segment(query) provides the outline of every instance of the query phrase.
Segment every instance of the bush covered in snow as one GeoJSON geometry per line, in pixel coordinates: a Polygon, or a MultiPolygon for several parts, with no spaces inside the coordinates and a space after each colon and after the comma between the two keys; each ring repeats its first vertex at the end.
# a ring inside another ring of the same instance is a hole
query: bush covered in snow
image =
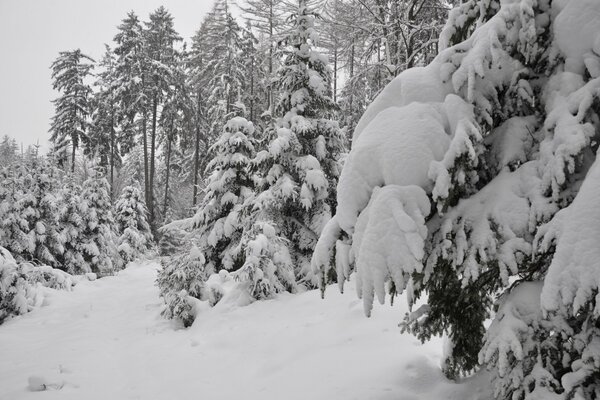
{"type": "Polygon", "coordinates": [[[423,340],[446,333],[452,346],[444,371],[452,377],[475,370],[483,363],[494,371],[494,382],[498,398],[600,398],[599,306],[600,272],[597,262],[598,218],[598,179],[596,156],[600,135],[600,3],[593,0],[572,1],[546,0],[467,0],[453,10],[441,38],[441,51],[430,65],[404,71],[384,89],[363,116],[354,133],[353,146],[340,177],[337,212],[324,229],[311,263],[323,282],[335,274],[341,282],[355,269],[358,289],[368,315],[375,297],[383,303],[387,292],[393,295],[406,291],[410,305],[423,295],[428,303],[406,316],[403,326],[423,340]],[[503,294],[494,322],[486,335],[485,320],[491,317],[496,297],[503,294]]]}
{"type": "Polygon", "coordinates": [[[53,289],[66,290],[70,290],[74,284],[71,279],[70,275],[60,270],[55,269],[48,266],[35,266],[29,263],[17,263],[11,254],[7,249],[0,247],[0,325],[7,318],[13,315],[19,315],[24,314],[30,311],[36,306],[41,305],[43,300],[43,293],[40,289],[41,286],[53,289]]]}
{"type": "Polygon", "coordinates": [[[177,318],[181,320],[186,327],[192,324],[196,316],[193,305],[196,301],[207,298],[204,292],[204,283],[214,271],[207,266],[205,258],[202,252],[194,245],[189,252],[185,252],[175,257],[163,259],[162,263],[164,267],[159,272],[157,280],[161,295],[165,301],[166,305],[163,315],[168,318],[177,318]]]}

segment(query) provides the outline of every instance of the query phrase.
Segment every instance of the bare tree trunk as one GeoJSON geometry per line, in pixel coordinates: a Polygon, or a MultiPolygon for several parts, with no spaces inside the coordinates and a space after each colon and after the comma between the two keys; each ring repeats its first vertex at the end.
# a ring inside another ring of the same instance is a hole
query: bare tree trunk
{"type": "Polygon", "coordinates": [[[338,70],[337,66],[338,62],[338,43],[336,38],[334,41],[334,56],[333,77],[333,99],[334,103],[337,103],[337,78],[338,70]]]}
{"type": "Polygon", "coordinates": [[[143,123],[142,130],[143,141],[144,157],[144,181],[145,197],[146,205],[149,210],[150,204],[151,199],[149,193],[149,171],[148,154],[147,131],[147,117],[145,108],[143,112],[142,125],[143,123]]]}
{"type": "Polygon", "coordinates": [[[115,160],[114,162],[115,154],[115,140],[114,117],[114,111],[111,104],[111,139],[110,137],[111,142],[110,147],[111,147],[110,160],[110,194],[111,200],[114,200],[114,174],[115,160]]]}
{"type": "Polygon", "coordinates": [[[165,218],[167,214],[168,200],[169,186],[170,170],[171,166],[170,162],[172,145],[173,129],[173,121],[171,121],[170,131],[167,138],[167,143],[166,166],[166,170],[165,189],[163,207],[163,218],[165,218]]]}
{"type": "Polygon", "coordinates": [[[193,186],[192,203],[192,207],[195,207],[197,203],[198,187],[199,162],[200,140],[201,135],[200,131],[201,115],[201,92],[202,91],[198,90],[197,95],[197,115],[196,126],[195,149],[194,157],[193,176],[193,186]]]}
{"type": "Polygon", "coordinates": [[[157,94],[155,93],[153,97],[152,120],[151,140],[150,157],[149,184],[150,205],[149,208],[150,220],[152,226],[155,222],[154,193],[154,186],[155,164],[156,133],[157,123],[157,115],[158,103],[157,94]]]}
{"type": "Polygon", "coordinates": [[[71,171],[73,174],[75,170],[75,166],[76,148],[76,144],[75,140],[72,140],[72,155],[71,160],[72,164],[71,165],[71,171]]]}

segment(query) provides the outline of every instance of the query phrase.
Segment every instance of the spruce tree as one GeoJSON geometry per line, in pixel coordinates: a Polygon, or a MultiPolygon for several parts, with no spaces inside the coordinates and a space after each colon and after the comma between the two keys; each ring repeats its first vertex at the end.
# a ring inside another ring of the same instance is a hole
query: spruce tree
{"type": "Polygon", "coordinates": [[[78,49],[71,51],[64,51],[59,53],[59,57],[53,62],[51,67],[52,71],[53,89],[61,92],[61,96],[53,101],[55,108],[55,114],[52,119],[51,132],[51,140],[54,146],[54,151],[58,161],[63,165],[69,160],[68,147],[72,148],[70,153],[71,171],[75,170],[75,162],[76,150],[82,145],[87,145],[87,137],[88,125],[87,118],[91,113],[90,101],[91,87],[85,82],[92,68],[93,60],[78,49]]]}
{"type": "Polygon", "coordinates": [[[82,274],[90,271],[90,267],[88,261],[83,257],[85,253],[82,244],[84,239],[82,235],[85,227],[85,217],[88,212],[88,207],[87,202],[83,201],[81,194],[82,190],[81,186],[77,185],[71,177],[66,183],[59,193],[60,198],[59,223],[62,235],[65,241],[64,246],[64,251],[60,258],[60,267],[70,274],[82,274]]]}
{"type": "Polygon", "coordinates": [[[117,231],[120,235],[118,242],[118,251],[125,264],[129,263],[140,256],[151,247],[153,238],[147,219],[147,209],[143,201],[141,192],[137,186],[127,186],[123,190],[119,199],[115,205],[115,222],[117,227],[117,231]]]}
{"type": "Polygon", "coordinates": [[[336,121],[329,119],[336,107],[331,97],[331,78],[326,58],[315,49],[317,36],[314,27],[315,15],[306,5],[306,1],[300,1],[298,8],[293,16],[294,28],[287,37],[283,65],[279,71],[277,85],[281,94],[276,111],[281,116],[277,121],[276,137],[271,140],[267,150],[258,154],[256,162],[264,177],[262,190],[257,199],[257,205],[268,214],[278,230],[278,235],[289,241],[290,252],[299,279],[306,279],[309,286],[316,284],[314,277],[310,277],[310,259],[314,247],[324,225],[334,212],[336,207],[335,190],[339,173],[339,159],[345,151],[344,137],[336,121]]]}
{"type": "Polygon", "coordinates": [[[228,121],[224,128],[221,136],[211,148],[212,158],[207,167],[210,172],[204,193],[204,197],[199,209],[193,219],[193,227],[196,231],[199,243],[199,247],[205,254],[206,262],[214,272],[224,269],[232,271],[239,269],[243,263],[243,250],[240,245],[240,241],[248,211],[247,202],[253,198],[253,184],[249,169],[250,162],[254,154],[254,146],[248,138],[254,131],[254,125],[241,117],[235,117],[228,121]]]}
{"type": "Polygon", "coordinates": [[[116,245],[116,234],[113,229],[115,223],[109,194],[110,190],[108,183],[100,171],[96,171],[96,174],[85,181],[83,185],[82,200],[86,202],[87,206],[87,213],[83,216],[84,224],[82,234],[81,247],[84,253],[83,257],[92,272],[103,276],[112,274],[122,266],[122,261],[119,256],[116,245]]]}
{"type": "Polygon", "coordinates": [[[338,209],[319,240],[312,263],[323,279],[333,273],[343,283],[355,269],[358,292],[369,315],[376,296],[379,301],[406,291],[411,308],[420,296],[427,297],[426,303],[408,313],[402,326],[424,341],[443,333],[450,339],[443,372],[454,378],[484,366],[489,367],[497,399],[574,398],[599,397],[598,306],[599,277],[596,246],[591,243],[598,235],[597,201],[599,176],[597,159],[599,115],[598,84],[600,59],[594,48],[600,29],[595,13],[600,11],[596,1],[568,2],[515,2],[471,0],[461,3],[451,13],[440,40],[441,52],[427,67],[406,70],[390,83],[369,107],[354,130],[353,148],[346,160],[338,188],[338,209]],[[489,329],[485,323],[489,317],[495,317],[489,329]]]}

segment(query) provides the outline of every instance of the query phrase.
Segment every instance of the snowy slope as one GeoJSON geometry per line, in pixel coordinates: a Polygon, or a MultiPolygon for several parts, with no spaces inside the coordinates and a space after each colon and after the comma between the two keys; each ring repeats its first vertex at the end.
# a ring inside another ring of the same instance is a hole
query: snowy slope
{"type": "Polygon", "coordinates": [[[326,299],[321,301],[318,290],[296,295],[283,295],[274,300],[257,302],[243,308],[217,307],[205,311],[191,328],[183,330],[159,316],[162,304],[154,283],[158,263],[133,265],[116,276],[92,282],[80,282],[72,292],[52,292],[48,305],[0,326],[0,399],[186,399],[190,398],[223,399],[375,399],[379,400],[476,399],[488,397],[477,395],[476,383],[457,384],[446,381],[438,369],[441,345],[437,339],[423,346],[411,335],[400,335],[397,325],[403,314],[403,305],[376,307],[370,320],[364,317],[361,304],[352,289],[341,295],[334,289],[328,291],[326,299]],[[29,390],[44,383],[50,388],[43,393],[29,390]]]}

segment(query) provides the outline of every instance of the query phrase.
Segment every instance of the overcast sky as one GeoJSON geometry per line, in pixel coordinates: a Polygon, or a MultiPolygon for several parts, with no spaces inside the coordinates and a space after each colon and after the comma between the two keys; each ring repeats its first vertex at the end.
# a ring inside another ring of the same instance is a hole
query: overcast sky
{"type": "Polygon", "coordinates": [[[60,51],[78,48],[95,59],[99,58],[103,51],[105,43],[110,43],[116,32],[116,27],[131,9],[143,20],[147,20],[148,14],[163,4],[173,15],[176,29],[186,41],[198,28],[203,17],[212,6],[212,0],[8,0],[0,0],[0,137],[8,134],[26,145],[38,142],[47,150],[49,135],[48,131],[53,111],[52,101],[58,94],[51,89],[50,65],[60,51]]]}

